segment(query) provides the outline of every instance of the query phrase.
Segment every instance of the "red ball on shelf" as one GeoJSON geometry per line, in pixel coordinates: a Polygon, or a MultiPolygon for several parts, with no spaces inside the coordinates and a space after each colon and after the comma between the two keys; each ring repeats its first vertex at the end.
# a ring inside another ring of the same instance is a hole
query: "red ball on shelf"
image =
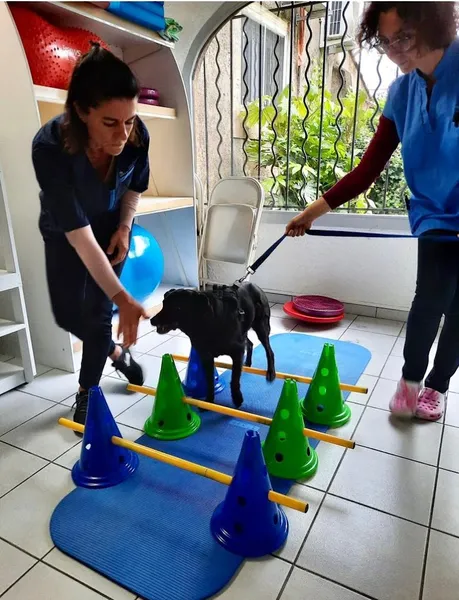
{"type": "Polygon", "coordinates": [[[64,28],[53,25],[32,10],[26,7],[12,4],[10,8],[18,30],[31,71],[33,82],[38,85],[67,90],[70,78],[75,65],[80,56],[90,50],[90,41],[98,42],[102,46],[108,49],[107,44],[97,36],[88,31],[77,28],[64,28]]]}

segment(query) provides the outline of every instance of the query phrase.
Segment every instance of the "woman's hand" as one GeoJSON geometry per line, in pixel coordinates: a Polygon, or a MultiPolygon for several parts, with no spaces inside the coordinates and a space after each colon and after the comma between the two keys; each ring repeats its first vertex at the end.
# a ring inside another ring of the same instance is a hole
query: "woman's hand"
{"type": "Polygon", "coordinates": [[[110,244],[107,250],[107,255],[112,257],[110,261],[111,265],[114,266],[122,262],[125,258],[129,250],[130,238],[130,229],[125,225],[120,225],[116,232],[112,235],[111,239],[110,244]]]}
{"type": "Polygon", "coordinates": [[[329,206],[322,196],[307,207],[301,214],[296,216],[287,224],[285,234],[291,237],[303,236],[311,227],[314,221],[321,216],[327,213],[331,210],[329,206]]]}
{"type": "Polygon", "coordinates": [[[137,339],[139,319],[143,318],[149,318],[142,306],[130,296],[127,292],[123,290],[117,294],[112,298],[113,302],[118,306],[119,312],[118,338],[123,340],[123,347],[127,348],[136,343],[137,339]]]}
{"type": "Polygon", "coordinates": [[[308,213],[308,209],[307,209],[295,217],[287,224],[285,232],[288,236],[293,237],[303,236],[307,230],[309,230],[312,225],[313,221],[310,217],[308,213]]]}

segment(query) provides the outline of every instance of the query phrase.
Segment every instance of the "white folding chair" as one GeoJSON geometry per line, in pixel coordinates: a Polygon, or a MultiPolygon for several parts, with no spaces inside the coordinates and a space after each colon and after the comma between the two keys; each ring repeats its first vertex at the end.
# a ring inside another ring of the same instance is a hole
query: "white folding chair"
{"type": "Polygon", "coordinates": [[[257,236],[262,214],[264,202],[264,192],[262,187],[256,179],[247,177],[230,177],[221,180],[216,184],[211,194],[205,218],[204,227],[199,255],[199,261],[201,280],[201,287],[218,282],[209,278],[209,263],[220,263],[230,265],[240,265],[240,276],[244,275],[248,267],[253,261],[257,244],[257,236]]]}

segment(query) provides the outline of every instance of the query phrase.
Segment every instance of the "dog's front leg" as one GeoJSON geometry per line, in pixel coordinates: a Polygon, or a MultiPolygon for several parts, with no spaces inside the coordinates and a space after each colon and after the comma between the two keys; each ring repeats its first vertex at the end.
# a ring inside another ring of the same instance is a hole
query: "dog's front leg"
{"type": "Polygon", "coordinates": [[[214,402],[215,397],[214,382],[214,358],[210,355],[206,354],[201,356],[201,360],[203,367],[205,375],[207,392],[206,399],[209,402],[214,402]]]}
{"type": "Polygon", "coordinates": [[[236,407],[240,407],[243,402],[243,396],[241,392],[240,385],[240,381],[242,370],[243,361],[244,355],[244,347],[242,346],[241,348],[231,353],[232,362],[233,364],[232,368],[231,385],[231,393],[233,402],[236,407]]]}

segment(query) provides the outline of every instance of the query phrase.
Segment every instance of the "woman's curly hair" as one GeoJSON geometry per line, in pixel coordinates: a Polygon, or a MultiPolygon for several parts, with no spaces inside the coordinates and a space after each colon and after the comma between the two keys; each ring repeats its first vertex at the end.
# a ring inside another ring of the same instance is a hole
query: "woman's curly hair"
{"type": "Polygon", "coordinates": [[[374,45],[378,37],[379,19],[381,14],[394,9],[405,24],[416,32],[416,42],[418,46],[424,45],[433,50],[447,47],[456,37],[459,26],[459,16],[455,2],[442,1],[422,2],[379,2],[369,2],[363,15],[358,32],[358,41],[360,45],[374,45]]]}

